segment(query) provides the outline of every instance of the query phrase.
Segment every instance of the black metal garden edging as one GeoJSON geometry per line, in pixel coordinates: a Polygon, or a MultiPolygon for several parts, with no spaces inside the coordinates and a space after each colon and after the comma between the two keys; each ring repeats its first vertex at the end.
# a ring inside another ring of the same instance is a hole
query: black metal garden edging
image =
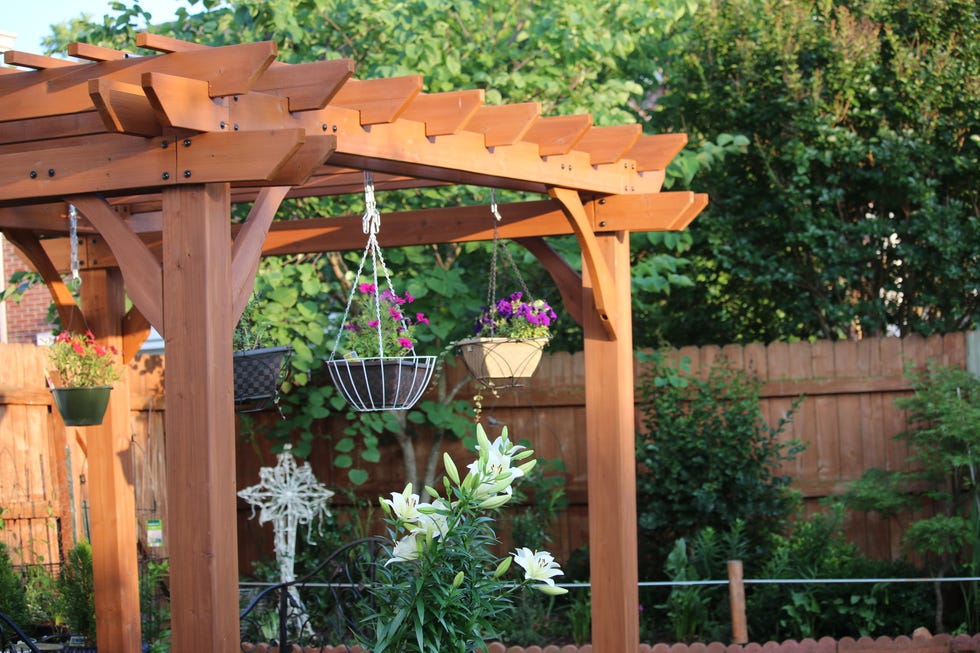
{"type": "Polygon", "coordinates": [[[240,614],[242,645],[261,642],[279,646],[279,650],[291,650],[292,644],[321,646],[345,644],[353,637],[364,634],[356,609],[370,599],[365,590],[374,580],[375,561],[386,539],[378,537],[368,537],[352,541],[336,549],[312,570],[299,578],[265,587],[252,598],[240,614]]]}

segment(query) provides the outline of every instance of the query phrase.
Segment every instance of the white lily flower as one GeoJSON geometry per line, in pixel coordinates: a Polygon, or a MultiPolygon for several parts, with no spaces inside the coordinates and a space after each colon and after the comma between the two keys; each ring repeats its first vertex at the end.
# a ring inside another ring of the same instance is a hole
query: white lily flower
{"type": "MultiPolygon", "coordinates": [[[[531,467],[526,463],[518,467],[512,467],[513,456],[525,447],[518,445],[514,445],[508,439],[505,431],[503,435],[497,438],[492,443],[484,436],[477,439],[482,444],[478,444],[479,458],[468,466],[470,473],[480,480],[475,494],[476,498],[481,499],[503,492],[510,494],[510,484],[517,479],[525,475],[525,468],[528,472],[531,467]]],[[[478,436],[482,435],[482,430],[478,425],[478,436]]]]}
{"type": "Polygon", "coordinates": [[[410,530],[414,534],[420,534],[425,536],[427,541],[448,533],[448,525],[447,514],[451,509],[444,499],[440,498],[421,510],[417,522],[418,526],[410,530]]]}
{"type": "Polygon", "coordinates": [[[389,507],[397,518],[405,522],[414,523],[418,522],[420,515],[418,510],[419,500],[419,494],[412,494],[412,484],[408,483],[402,493],[392,492],[391,499],[382,499],[381,501],[389,507]]]}
{"type": "Polygon", "coordinates": [[[563,575],[562,571],[552,555],[546,551],[533,551],[525,547],[520,547],[512,555],[515,562],[525,570],[525,580],[539,581],[548,586],[554,586],[553,577],[563,575]]]}
{"type": "Polygon", "coordinates": [[[420,552],[420,544],[417,537],[412,533],[396,542],[393,548],[392,557],[384,564],[387,566],[393,562],[406,562],[418,559],[420,552]]]}

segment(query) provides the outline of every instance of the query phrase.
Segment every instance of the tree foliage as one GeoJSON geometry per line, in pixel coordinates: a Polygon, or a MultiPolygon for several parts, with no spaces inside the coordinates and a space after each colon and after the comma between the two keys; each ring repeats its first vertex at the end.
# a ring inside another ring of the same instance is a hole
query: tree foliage
{"type": "Polygon", "coordinates": [[[685,25],[687,32],[666,62],[664,95],[656,100],[650,115],[656,128],[688,131],[694,140],[710,140],[720,133],[742,134],[751,142],[745,155],[717,161],[698,176],[698,189],[710,192],[709,211],[692,226],[693,286],[678,289],[661,309],[665,337],[674,345],[805,338],[842,338],[854,331],[883,335],[887,330],[924,334],[974,328],[980,316],[980,262],[974,245],[980,232],[980,10],[973,0],[736,0],[709,0],[685,25]]]}
{"type": "MultiPolygon", "coordinates": [[[[895,400],[898,407],[909,411],[909,429],[897,437],[909,443],[913,472],[869,468],[849,489],[843,500],[849,508],[864,511],[876,511],[888,519],[909,511],[918,517],[904,530],[902,542],[907,551],[919,555],[933,573],[941,577],[957,567],[974,576],[980,568],[980,397],[980,380],[967,370],[938,364],[932,361],[923,369],[908,369],[906,373],[913,385],[914,395],[895,400]]],[[[964,621],[971,630],[980,622],[980,588],[971,582],[964,592],[964,621]]],[[[944,615],[942,589],[936,584],[936,626],[942,628],[944,615]]]]}

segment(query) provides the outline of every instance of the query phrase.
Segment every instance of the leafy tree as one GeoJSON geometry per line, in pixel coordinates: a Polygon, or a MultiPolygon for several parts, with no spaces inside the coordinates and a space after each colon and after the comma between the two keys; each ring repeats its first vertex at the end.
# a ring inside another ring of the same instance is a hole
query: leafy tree
{"type": "Polygon", "coordinates": [[[675,345],[797,338],[842,338],[854,331],[879,335],[891,330],[925,334],[975,328],[980,316],[980,262],[974,245],[980,233],[980,10],[973,0],[708,0],[684,25],[685,30],[664,65],[664,95],[649,98],[646,107],[655,130],[684,130],[695,140],[710,140],[722,133],[742,134],[751,142],[745,155],[717,160],[698,175],[698,187],[712,196],[707,213],[691,226],[694,285],[676,288],[655,316],[667,340],[675,345]]]}
{"type": "Polygon", "coordinates": [[[722,362],[712,367],[703,379],[657,353],[648,361],[637,389],[638,408],[642,411],[644,431],[637,436],[637,500],[640,537],[644,544],[647,578],[658,574],[675,542],[710,526],[722,533],[738,520],[745,523],[749,536],[749,553],[756,558],[772,534],[782,530],[797,501],[789,489],[790,476],[778,473],[780,465],[791,460],[804,448],[799,441],[781,442],[780,436],[792,414],[782,417],[774,428],[765,423],[759,408],[760,381],[722,362]]]}
{"type": "MultiPolygon", "coordinates": [[[[648,3],[574,0],[564,3],[485,1],[449,4],[426,0],[343,2],[339,0],[189,0],[190,10],[181,8],[173,22],[158,26],[139,4],[114,3],[113,14],[94,22],[83,17],[55,27],[53,37],[44,43],[52,51],[61,51],[69,41],[78,40],[116,48],[132,48],[141,25],[149,23],[151,31],[212,46],[268,39],[277,43],[280,60],[295,62],[344,57],[353,59],[359,79],[422,73],[428,93],[471,87],[485,89],[487,103],[540,101],[544,114],[590,112],[598,125],[635,121],[635,107],[647,91],[632,75],[638,61],[658,49],[668,29],[697,5],[690,0],[663,0],[651,9],[648,3]]],[[[341,398],[318,377],[321,357],[330,353],[339,310],[345,303],[357,252],[264,259],[256,285],[263,311],[274,318],[273,336],[296,350],[281,406],[285,419],[268,434],[281,441],[292,441],[295,455],[306,456],[319,438],[333,438],[336,462],[355,484],[367,479],[367,465],[378,460],[380,438],[393,436],[404,453],[406,482],[431,483],[443,437],[459,437],[472,429],[466,402],[439,377],[436,397],[403,414],[358,415],[345,434],[321,434],[317,422],[346,408],[341,398]]],[[[432,339],[422,344],[436,353],[467,332],[484,299],[488,252],[483,244],[453,244],[386,251],[387,261],[432,321],[432,339]]],[[[647,298],[684,283],[684,237],[635,235],[637,281],[647,298]]],[[[419,207],[490,203],[488,190],[480,188],[435,188],[378,194],[382,213],[419,207]]],[[[359,197],[294,199],[283,206],[279,216],[294,218],[358,213],[362,208],[359,197]]],[[[515,256],[528,284],[553,305],[560,299],[543,268],[526,251],[515,256]]],[[[581,342],[581,333],[565,315],[553,348],[576,348],[581,342]]],[[[551,243],[572,262],[579,257],[574,239],[563,238],[551,243]]],[[[709,152],[671,171],[672,178],[690,177],[709,152]]],[[[522,199],[521,194],[501,193],[500,202],[522,199]]]]}
{"type": "MultiPolygon", "coordinates": [[[[850,487],[843,499],[849,508],[864,511],[876,511],[886,517],[894,517],[906,511],[921,515],[926,511],[934,516],[915,519],[904,532],[903,544],[908,551],[919,554],[933,572],[940,578],[954,568],[961,568],[973,576],[980,568],[980,459],[980,380],[968,371],[931,362],[924,370],[907,369],[914,391],[912,396],[895,400],[897,406],[909,411],[909,430],[896,436],[909,443],[914,472],[871,469],[850,487]]],[[[975,628],[980,618],[980,593],[972,582],[965,589],[966,602],[964,620],[969,628],[975,628]]],[[[936,629],[944,629],[944,597],[940,583],[935,583],[936,629]]]]}

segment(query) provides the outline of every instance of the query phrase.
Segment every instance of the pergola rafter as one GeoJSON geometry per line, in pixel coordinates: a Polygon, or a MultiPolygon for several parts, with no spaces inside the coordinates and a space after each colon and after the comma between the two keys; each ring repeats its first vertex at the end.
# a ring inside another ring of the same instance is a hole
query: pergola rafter
{"type": "MultiPolygon", "coordinates": [[[[274,222],[278,207],[288,198],[361,193],[364,170],[373,172],[377,191],[460,184],[538,193],[543,199],[503,205],[499,235],[517,240],[546,265],[570,313],[584,325],[587,367],[586,417],[590,483],[590,548],[592,553],[593,644],[599,652],[629,650],[638,640],[629,232],[684,229],[707,204],[706,196],[688,192],[662,192],[666,166],[687,142],[683,134],[644,135],[639,125],[595,126],[591,115],[543,116],[537,102],[488,106],[479,88],[427,94],[422,76],[359,80],[349,59],[292,64],[276,62],[276,45],[267,42],[213,47],[142,33],[135,45],[157,52],[143,57],[85,44],[72,44],[67,51],[81,63],[8,51],[6,64],[30,70],[0,69],[0,228],[49,284],[64,324],[95,323],[102,339],[133,355],[151,323],[164,334],[168,352],[166,422],[174,651],[237,649],[237,561],[233,456],[234,428],[231,390],[231,329],[250,295],[260,256],[360,248],[364,241],[359,215],[274,222]],[[66,207],[71,203],[80,211],[84,314],[60,280],[68,259],[66,207]],[[573,233],[582,248],[582,275],[550,249],[542,237],[573,233]],[[252,204],[244,224],[230,224],[233,203],[252,204]],[[124,313],[123,288],[134,306],[124,313]]],[[[92,494],[101,500],[92,520],[99,615],[99,641],[110,650],[135,650],[139,643],[132,489],[117,459],[128,444],[128,394],[116,391],[106,423],[87,432],[103,444],[93,450],[92,494]]],[[[381,246],[491,239],[485,207],[450,207],[386,214],[381,246]]]]}

